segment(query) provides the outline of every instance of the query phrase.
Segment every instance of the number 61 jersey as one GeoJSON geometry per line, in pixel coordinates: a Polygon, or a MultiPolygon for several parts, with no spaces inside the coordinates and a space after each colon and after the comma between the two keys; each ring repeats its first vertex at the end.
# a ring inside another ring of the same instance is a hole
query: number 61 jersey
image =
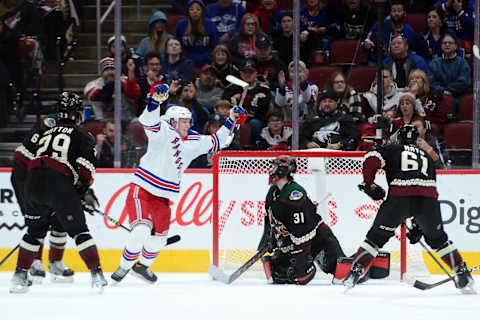
{"type": "Polygon", "coordinates": [[[375,174],[378,169],[384,169],[389,187],[388,196],[419,196],[437,198],[438,194],[436,187],[436,175],[435,166],[431,157],[424,151],[414,145],[389,144],[387,146],[374,149],[366,153],[364,157],[363,168],[364,183],[372,184],[375,178],[375,174]]]}
{"type": "Polygon", "coordinates": [[[79,185],[84,187],[90,185],[91,180],[95,172],[94,139],[88,131],[75,125],[59,124],[58,125],[44,132],[38,139],[35,153],[35,157],[30,164],[30,168],[42,165],[72,177],[74,185],[78,185],[78,181],[82,183],[79,185]]]}

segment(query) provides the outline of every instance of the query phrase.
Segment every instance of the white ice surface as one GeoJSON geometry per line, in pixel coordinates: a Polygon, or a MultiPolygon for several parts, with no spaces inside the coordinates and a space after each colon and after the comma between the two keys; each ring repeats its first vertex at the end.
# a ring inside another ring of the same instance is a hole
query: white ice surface
{"type": "MultiPolygon", "coordinates": [[[[159,279],[156,285],[148,285],[129,275],[117,286],[108,286],[102,294],[94,293],[90,287],[90,275],[86,273],[76,273],[74,284],[53,284],[46,280],[41,285],[33,285],[28,293],[15,295],[8,293],[12,272],[0,272],[0,319],[51,320],[57,319],[68,320],[121,320],[156,319],[181,320],[216,319],[271,320],[288,319],[323,320],[352,319],[357,320],[368,319],[397,320],[480,319],[480,295],[462,295],[456,290],[452,282],[427,291],[421,291],[401,282],[376,280],[360,285],[345,294],[343,286],[333,286],[324,280],[315,280],[303,287],[291,285],[277,286],[266,284],[264,280],[239,279],[230,285],[215,282],[210,280],[207,274],[190,274],[158,273],[159,279]]],[[[443,279],[442,275],[427,280],[433,282],[443,279]]],[[[480,277],[476,276],[476,284],[480,283],[480,277]]],[[[110,274],[106,274],[110,283],[110,274]]]]}

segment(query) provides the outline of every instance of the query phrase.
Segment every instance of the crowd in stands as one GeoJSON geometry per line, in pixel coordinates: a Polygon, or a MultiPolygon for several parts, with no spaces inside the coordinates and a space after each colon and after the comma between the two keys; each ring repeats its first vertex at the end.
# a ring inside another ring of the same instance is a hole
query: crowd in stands
{"type": "MultiPolygon", "coordinates": [[[[382,51],[384,99],[383,109],[377,107],[376,60],[377,12],[374,1],[348,0],[329,1],[303,0],[300,12],[299,113],[301,148],[326,148],[336,150],[369,150],[373,145],[372,138],[380,114],[385,122],[384,139],[394,139],[396,130],[405,123],[415,123],[421,132],[421,147],[437,159],[439,168],[446,165],[445,153],[441,146],[445,138],[445,128],[448,123],[459,120],[462,100],[472,92],[472,57],[474,0],[442,0],[388,1],[384,26],[384,47],[382,51]],[[353,76],[356,70],[367,70],[355,73],[361,78],[353,76]]],[[[171,105],[180,104],[190,109],[193,116],[193,130],[208,134],[215,132],[232,106],[240,104],[243,88],[225,80],[227,75],[234,75],[249,84],[242,104],[247,113],[246,123],[230,148],[253,150],[287,150],[291,148],[293,91],[293,15],[290,1],[275,0],[237,1],[177,0],[173,5],[179,18],[157,10],[145,24],[146,37],[136,44],[122,37],[122,134],[132,137],[139,157],[147,142],[138,128],[137,116],[145,109],[145,97],[151,86],[160,82],[170,84],[170,98],[162,107],[162,113],[171,105]]],[[[114,36],[108,40],[109,55],[100,61],[101,76],[85,85],[85,103],[93,108],[92,120],[101,121],[102,128],[113,115],[113,77],[116,71],[114,64],[114,36]]],[[[99,133],[98,144],[103,154],[110,146],[106,133],[99,133]]],[[[191,164],[195,167],[211,167],[211,154],[191,164]]],[[[0,23],[0,41],[9,42],[0,23]]],[[[7,30],[19,36],[26,31],[7,30]]],[[[13,67],[3,60],[3,68],[13,67]]],[[[111,162],[107,153],[103,163],[111,162]]],[[[125,160],[129,167],[134,162],[125,160]]]]}

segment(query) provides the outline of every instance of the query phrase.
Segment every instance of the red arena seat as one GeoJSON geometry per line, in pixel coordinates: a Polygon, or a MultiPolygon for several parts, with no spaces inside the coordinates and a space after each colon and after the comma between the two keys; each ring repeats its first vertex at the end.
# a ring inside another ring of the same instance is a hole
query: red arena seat
{"type": "Polygon", "coordinates": [[[142,147],[147,144],[148,139],[147,139],[143,126],[138,122],[133,122],[131,123],[130,123],[127,129],[126,135],[132,138],[134,142],[137,147],[142,147]]]}
{"type": "Polygon", "coordinates": [[[167,26],[168,32],[169,34],[174,35],[175,35],[175,29],[177,22],[186,17],[183,15],[169,15],[168,17],[167,15],[168,28],[167,26]]]}
{"type": "Polygon", "coordinates": [[[341,71],[339,68],[335,67],[323,66],[319,66],[321,67],[315,67],[309,70],[309,75],[308,80],[316,84],[318,87],[320,91],[324,89],[327,83],[330,76],[336,71],[341,71]]]}
{"type": "Polygon", "coordinates": [[[411,14],[407,14],[404,20],[404,22],[412,27],[417,34],[418,34],[425,31],[426,27],[427,27],[426,16],[425,14],[419,13],[413,14],[415,13],[409,13],[411,14]]]}
{"type": "Polygon", "coordinates": [[[356,40],[337,40],[332,43],[330,53],[330,64],[360,64],[366,61],[366,55],[364,51],[360,48],[361,42],[356,40]]]}
{"type": "Polygon", "coordinates": [[[91,133],[93,136],[94,137],[96,138],[97,135],[103,133],[104,126],[104,122],[102,121],[91,121],[84,124],[84,129],[91,133]]]}
{"type": "Polygon", "coordinates": [[[467,95],[463,96],[460,102],[459,107],[459,120],[462,121],[469,121],[473,120],[473,97],[472,93],[467,95]]]}
{"type": "Polygon", "coordinates": [[[377,68],[375,67],[362,66],[358,66],[352,68],[349,75],[348,84],[359,92],[363,93],[369,91],[372,83],[375,80],[377,68]]]}

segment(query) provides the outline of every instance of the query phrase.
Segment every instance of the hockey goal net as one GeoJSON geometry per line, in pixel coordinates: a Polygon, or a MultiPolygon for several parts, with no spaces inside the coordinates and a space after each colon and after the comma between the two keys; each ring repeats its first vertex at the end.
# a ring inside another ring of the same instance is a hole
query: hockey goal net
{"type": "MultiPolygon", "coordinates": [[[[263,232],[265,197],[269,188],[268,175],[272,159],[281,154],[287,154],[297,158],[297,171],[294,177],[297,182],[302,185],[313,202],[318,203],[317,210],[325,222],[329,225],[341,244],[346,255],[353,254],[363,240],[372,223],[381,201],[374,201],[357,189],[357,185],[363,181],[362,174],[363,152],[301,151],[278,152],[270,151],[222,151],[214,155],[213,166],[213,232],[212,263],[227,272],[232,272],[254,255],[263,232]]],[[[417,276],[424,276],[428,274],[424,263],[421,249],[407,244],[404,228],[398,228],[395,236],[382,248],[391,253],[391,279],[401,279],[406,271],[417,276]]],[[[256,277],[263,274],[262,264],[258,261],[244,276],[256,277]]],[[[386,188],[386,181],[381,171],[375,182],[386,188]]],[[[317,275],[324,274],[317,271],[317,275]]]]}

